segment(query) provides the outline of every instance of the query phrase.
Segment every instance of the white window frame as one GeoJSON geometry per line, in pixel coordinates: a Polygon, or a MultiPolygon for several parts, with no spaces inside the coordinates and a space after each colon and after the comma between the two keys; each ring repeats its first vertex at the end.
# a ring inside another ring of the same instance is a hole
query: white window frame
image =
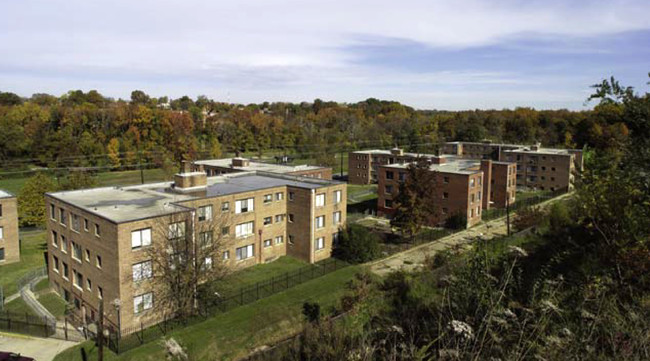
{"type": "Polygon", "coordinates": [[[265,248],[270,247],[274,244],[273,243],[272,239],[268,239],[263,241],[263,247],[265,248]]]}
{"type": "Polygon", "coordinates": [[[198,221],[200,222],[212,220],[212,205],[207,205],[203,206],[200,206],[197,213],[198,217],[198,221]]]}
{"type": "Polygon", "coordinates": [[[131,232],[131,248],[134,249],[141,249],[139,248],[150,246],[152,241],[151,236],[151,228],[145,228],[141,229],[135,230],[131,232]]]}
{"type": "Polygon", "coordinates": [[[315,241],[315,250],[321,250],[325,248],[325,241],[324,237],[317,237],[315,241]]]}
{"type": "Polygon", "coordinates": [[[169,224],[168,229],[168,239],[172,240],[175,239],[179,239],[185,237],[186,231],[186,225],[185,221],[179,221],[181,222],[176,222],[169,224]]]}
{"type": "Polygon", "coordinates": [[[245,260],[251,258],[255,256],[255,251],[254,246],[255,245],[251,244],[246,246],[240,247],[236,249],[236,260],[238,261],[245,260]]]}
{"type": "Polygon", "coordinates": [[[338,211],[333,213],[333,220],[334,224],[338,224],[341,223],[342,212],[340,211],[338,211]]]}
{"type": "Polygon", "coordinates": [[[147,292],[149,293],[142,294],[134,297],[134,314],[139,314],[143,312],[153,308],[153,292],[147,292]]]}
{"type": "Polygon", "coordinates": [[[284,193],[282,192],[279,192],[275,193],[275,199],[276,201],[280,201],[284,199],[284,193]]]}
{"type": "Polygon", "coordinates": [[[139,282],[153,277],[153,271],[152,269],[153,265],[151,259],[146,261],[140,262],[132,265],[132,276],[134,282],[139,282]]]}
{"type": "Polygon", "coordinates": [[[317,229],[321,229],[325,227],[325,216],[324,215],[316,217],[314,222],[316,230],[317,229]]]}
{"type": "Polygon", "coordinates": [[[337,204],[342,202],[342,192],[341,190],[337,190],[335,191],[334,192],[334,203],[337,204]]]}
{"type": "Polygon", "coordinates": [[[266,204],[271,203],[273,200],[273,194],[271,193],[269,194],[265,194],[263,197],[263,203],[266,204]]]}
{"type": "Polygon", "coordinates": [[[316,194],[315,199],[315,206],[317,207],[321,207],[325,206],[326,199],[325,198],[325,193],[319,193],[321,194],[316,194]]]}
{"type": "Polygon", "coordinates": [[[238,214],[252,212],[254,211],[254,198],[246,198],[248,199],[237,200],[235,203],[235,214],[238,214]]]}
{"type": "Polygon", "coordinates": [[[247,222],[236,225],[236,233],[235,231],[236,238],[244,238],[255,235],[254,234],[254,221],[251,221],[247,222]]]}
{"type": "Polygon", "coordinates": [[[275,245],[280,244],[284,243],[284,237],[282,236],[276,236],[274,240],[275,245]]]}

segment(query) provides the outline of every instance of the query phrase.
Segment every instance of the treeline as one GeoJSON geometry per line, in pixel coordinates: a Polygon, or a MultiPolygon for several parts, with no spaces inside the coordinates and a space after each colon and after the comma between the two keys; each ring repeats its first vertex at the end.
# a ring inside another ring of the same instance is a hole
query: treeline
{"type": "Polygon", "coordinates": [[[183,159],[218,157],[223,153],[254,152],[260,155],[271,150],[291,154],[299,154],[321,164],[333,164],[335,152],[361,148],[402,146],[412,151],[434,151],[439,143],[450,140],[477,141],[487,139],[500,142],[529,143],[537,141],[550,146],[578,148],[585,146],[604,148],[620,142],[627,134],[627,128],[621,118],[620,106],[616,103],[597,106],[594,111],[538,110],[527,108],[449,112],[437,111],[419,111],[396,102],[370,99],[354,104],[343,104],[316,99],[313,103],[268,103],[243,105],[223,103],[200,96],[195,100],[185,96],[177,99],[153,98],[141,91],[133,91],[130,100],[108,98],[93,90],[86,93],[77,89],[59,97],[37,93],[26,99],[12,93],[0,92],[0,161],[4,170],[36,166],[55,167],[83,167],[128,168],[138,164],[161,167],[177,165],[183,159]]]}

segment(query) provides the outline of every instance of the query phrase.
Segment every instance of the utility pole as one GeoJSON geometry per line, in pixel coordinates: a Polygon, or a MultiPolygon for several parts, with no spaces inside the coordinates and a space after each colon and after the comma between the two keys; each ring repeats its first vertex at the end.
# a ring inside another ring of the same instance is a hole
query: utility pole
{"type": "Polygon", "coordinates": [[[510,199],[506,198],[506,210],[507,216],[506,214],[507,222],[507,236],[510,236],[510,215],[509,200],[510,199]]]}
{"type": "Polygon", "coordinates": [[[104,339],[103,330],[104,332],[103,325],[104,307],[103,303],[103,299],[100,299],[99,306],[99,316],[97,329],[97,333],[96,338],[97,336],[98,352],[98,361],[103,361],[103,355],[104,339]]]}
{"type": "Polygon", "coordinates": [[[342,179],[343,175],[343,152],[341,149],[340,154],[340,160],[341,158],[340,163],[341,163],[340,168],[340,175],[342,179]]]}
{"type": "Polygon", "coordinates": [[[141,182],[141,184],[144,184],[144,179],[143,166],[141,160],[141,154],[140,145],[138,145],[138,162],[140,170],[141,182]]]}

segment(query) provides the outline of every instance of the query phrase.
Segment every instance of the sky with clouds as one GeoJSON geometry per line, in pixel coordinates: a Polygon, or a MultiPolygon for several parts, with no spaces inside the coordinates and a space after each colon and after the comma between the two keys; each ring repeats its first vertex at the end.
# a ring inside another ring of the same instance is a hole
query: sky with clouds
{"type": "Polygon", "coordinates": [[[132,90],[141,89],[153,96],[205,95],[216,100],[245,103],[268,101],[311,101],[316,98],[353,103],[370,97],[399,101],[420,109],[480,109],[530,106],[541,109],[586,109],[589,86],[612,74],[624,83],[645,91],[650,69],[650,0],[543,0],[399,0],[202,0],[111,0],[0,0],[0,91],[10,91],[26,96],[39,91],[59,95],[71,89],[96,89],[106,96],[128,98],[132,90]]]}

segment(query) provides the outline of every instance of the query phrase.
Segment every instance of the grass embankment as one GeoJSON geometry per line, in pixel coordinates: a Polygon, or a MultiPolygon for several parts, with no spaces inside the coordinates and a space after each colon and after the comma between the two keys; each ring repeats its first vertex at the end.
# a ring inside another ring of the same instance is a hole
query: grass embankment
{"type": "Polygon", "coordinates": [[[46,241],[46,235],[44,230],[20,231],[20,237],[22,241],[20,250],[21,260],[18,262],[0,266],[0,285],[4,290],[5,297],[12,295],[17,291],[16,281],[29,272],[45,265],[43,253],[47,250],[46,241]]]}
{"type": "Polygon", "coordinates": [[[18,315],[22,315],[27,314],[33,316],[37,316],[37,314],[25,303],[23,299],[20,297],[4,305],[4,310],[18,315]]]}
{"type": "MultiPolygon", "coordinates": [[[[353,278],[359,267],[349,266],[272,296],[218,315],[201,323],[175,331],[170,334],[186,348],[192,359],[203,360],[232,360],[247,354],[257,347],[275,342],[293,334],[301,329],[303,324],[302,306],[305,301],[318,302],[325,311],[337,305],[338,301],[344,292],[346,283],[353,278]]],[[[133,361],[138,360],[160,360],[165,358],[165,353],[159,342],[152,342],[119,355],[109,352],[105,356],[105,360],[133,361]]],[[[81,361],[80,347],[84,347],[89,354],[89,359],[95,359],[97,351],[93,342],[87,342],[63,352],[56,356],[55,361],[81,361]]]]}
{"type": "Polygon", "coordinates": [[[366,201],[377,198],[377,184],[365,185],[357,185],[347,184],[347,200],[348,204],[360,203],[366,201]]]}
{"type": "Polygon", "coordinates": [[[221,293],[226,294],[232,290],[236,290],[242,287],[254,284],[261,281],[265,281],[275,277],[283,275],[288,272],[294,271],[308,265],[308,263],[292,257],[284,256],[272,262],[251,267],[235,272],[229,275],[224,279],[218,282],[219,288],[221,293]]]}
{"type": "Polygon", "coordinates": [[[38,301],[40,303],[55,317],[61,320],[65,313],[66,307],[66,302],[59,295],[52,291],[43,294],[39,296],[38,301]]]}

